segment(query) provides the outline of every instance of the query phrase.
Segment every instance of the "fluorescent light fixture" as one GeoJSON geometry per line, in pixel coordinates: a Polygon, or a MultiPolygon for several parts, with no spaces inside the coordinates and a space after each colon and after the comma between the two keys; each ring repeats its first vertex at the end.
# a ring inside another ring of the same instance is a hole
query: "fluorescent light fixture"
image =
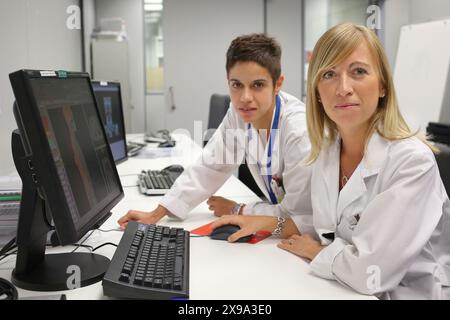
{"type": "Polygon", "coordinates": [[[144,10],[147,11],[162,11],[163,7],[163,5],[161,4],[151,4],[145,3],[144,6],[144,10]]]}

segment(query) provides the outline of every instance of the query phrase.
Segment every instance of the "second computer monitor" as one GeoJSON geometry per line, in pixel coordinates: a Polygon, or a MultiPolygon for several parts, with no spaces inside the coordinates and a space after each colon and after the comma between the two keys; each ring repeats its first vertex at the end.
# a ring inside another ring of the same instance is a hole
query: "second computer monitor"
{"type": "Polygon", "coordinates": [[[127,159],[127,152],[125,131],[123,111],[120,83],[116,82],[92,81],[92,85],[107,138],[116,164],[121,162],[127,159]]]}

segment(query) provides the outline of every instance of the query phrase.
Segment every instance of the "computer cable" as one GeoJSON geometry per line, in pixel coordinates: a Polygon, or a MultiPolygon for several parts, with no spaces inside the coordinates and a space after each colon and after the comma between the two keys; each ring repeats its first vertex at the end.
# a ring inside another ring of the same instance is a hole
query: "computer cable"
{"type": "Polygon", "coordinates": [[[125,231],[119,228],[110,229],[106,230],[102,229],[98,228],[100,229],[96,229],[101,232],[106,232],[104,233],[108,232],[112,232],[114,231],[121,232],[125,231]]]}
{"type": "Polygon", "coordinates": [[[81,245],[83,245],[85,241],[87,241],[88,238],[92,235],[95,230],[96,229],[92,230],[91,230],[90,234],[86,237],[85,238],[81,243],[77,244],[75,244],[76,246],[76,248],[70,253],[74,253],[81,245]]]}
{"type": "Polygon", "coordinates": [[[4,260],[5,258],[11,255],[13,255],[17,253],[18,251],[19,250],[15,250],[15,251],[5,254],[1,257],[0,256],[0,261],[4,260]]]}
{"type": "Polygon", "coordinates": [[[11,250],[11,249],[16,247],[15,243],[16,239],[16,237],[14,237],[0,249],[0,256],[4,255],[7,252],[11,250]]]}
{"type": "Polygon", "coordinates": [[[104,246],[109,245],[111,245],[117,247],[117,244],[112,243],[110,242],[106,242],[108,243],[104,243],[98,246],[91,251],[93,252],[99,249],[104,246]]]}
{"type": "Polygon", "coordinates": [[[17,290],[13,284],[7,280],[2,278],[0,278],[0,301],[3,300],[17,300],[18,298],[18,294],[17,290]]]}

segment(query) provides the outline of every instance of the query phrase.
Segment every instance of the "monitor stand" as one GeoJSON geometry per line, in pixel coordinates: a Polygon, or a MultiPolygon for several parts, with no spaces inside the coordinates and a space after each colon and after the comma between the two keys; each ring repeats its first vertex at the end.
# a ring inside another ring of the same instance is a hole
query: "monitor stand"
{"type": "Polygon", "coordinates": [[[24,289],[36,291],[56,291],[72,289],[89,285],[102,280],[110,262],[108,258],[101,255],[90,253],[67,253],[45,254],[47,234],[52,228],[49,223],[51,215],[50,210],[43,196],[39,191],[39,186],[34,181],[33,167],[29,165],[32,156],[26,154],[23,143],[28,141],[22,141],[19,130],[14,130],[12,134],[12,150],[15,166],[22,180],[22,193],[16,242],[18,247],[16,262],[16,266],[12,273],[12,282],[17,286],[24,289]]]}

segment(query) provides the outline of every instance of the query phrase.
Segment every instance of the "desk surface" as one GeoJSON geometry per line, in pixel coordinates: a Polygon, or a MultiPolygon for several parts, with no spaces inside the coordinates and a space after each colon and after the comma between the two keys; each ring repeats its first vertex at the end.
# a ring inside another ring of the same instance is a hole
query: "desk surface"
{"type": "MultiPolygon", "coordinates": [[[[233,243],[212,240],[207,237],[190,237],[190,299],[374,299],[376,297],[361,295],[337,282],[319,278],[312,273],[307,261],[277,247],[278,239],[268,238],[254,245],[245,243],[233,243]]],[[[158,168],[175,163],[186,165],[195,157],[191,159],[180,157],[146,159],[132,158],[117,166],[124,187],[125,197],[112,211],[112,216],[102,225],[101,230],[117,229],[117,220],[130,209],[150,210],[156,206],[159,198],[140,195],[137,187],[129,187],[136,183],[136,175],[141,169],[158,168]]],[[[215,219],[205,202],[193,209],[186,221],[179,221],[165,217],[159,224],[174,227],[182,227],[190,231],[215,219]]],[[[241,202],[257,201],[258,199],[251,191],[236,178],[232,176],[216,194],[241,202]]],[[[68,299],[104,299],[101,282],[82,288],[64,292],[68,299]]],[[[104,232],[97,230],[90,235],[85,244],[96,246],[106,242],[119,243],[122,231],[104,232]]],[[[11,256],[0,262],[0,277],[10,279],[16,256],[11,256]]],[[[115,250],[114,246],[105,246],[95,252],[112,258],[115,250]]],[[[36,292],[19,289],[19,297],[48,295],[48,292],[36,292]]],[[[73,246],[47,249],[47,253],[65,252],[73,250],[73,246]]],[[[82,252],[88,249],[78,248],[82,252]]]]}

